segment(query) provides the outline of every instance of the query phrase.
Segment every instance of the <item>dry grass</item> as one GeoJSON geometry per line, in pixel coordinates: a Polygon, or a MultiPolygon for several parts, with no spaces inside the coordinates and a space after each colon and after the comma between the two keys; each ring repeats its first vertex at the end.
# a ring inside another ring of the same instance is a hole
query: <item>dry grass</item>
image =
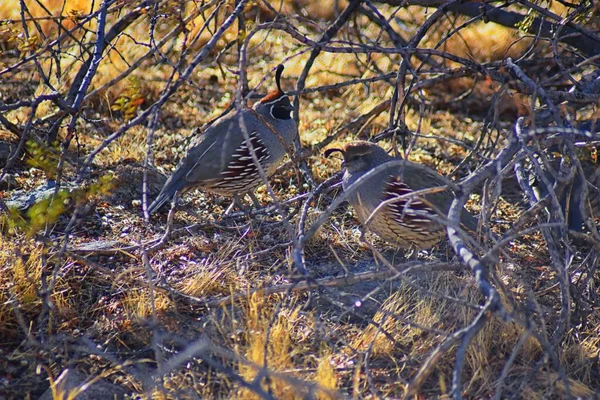
{"type": "MultiPolygon", "coordinates": [[[[226,221],[220,216],[230,200],[195,192],[185,195],[186,205],[175,215],[175,229],[191,229],[145,259],[136,249],[111,254],[67,255],[55,265],[56,247],[4,220],[0,230],[0,350],[16,360],[25,360],[24,378],[34,376],[37,364],[59,371],[69,365],[97,376],[107,376],[126,387],[148,398],[171,398],[192,393],[204,398],[260,398],[255,392],[238,384],[231,373],[251,383],[267,368],[272,374],[258,378],[257,384],[277,399],[305,398],[310,391],[318,399],[400,397],[427,357],[448,335],[470,323],[478,312],[460,302],[478,305],[482,300],[469,274],[457,272],[414,273],[406,277],[413,282],[378,282],[379,292],[365,284],[302,292],[266,295],[252,290],[293,282],[289,249],[276,246],[290,239],[278,216],[226,221]],[[201,337],[231,355],[205,354],[190,358],[156,380],[156,387],[143,387],[140,371],[157,371],[153,340],[160,336],[166,361],[182,348],[201,337]],[[42,331],[66,338],[62,344],[33,356],[21,348],[21,341],[42,331]],[[57,276],[50,297],[53,308],[44,311],[40,295],[42,276],[57,276]],[[231,298],[224,307],[204,307],[168,292],[164,286],[200,301],[231,298]],[[231,375],[212,367],[201,359],[207,357],[229,368],[231,375]],[[98,345],[96,359],[89,357],[86,339],[98,345]],[[347,299],[363,298],[365,307],[354,309],[347,299]],[[150,283],[144,265],[150,265],[155,275],[150,283]],[[202,224],[202,229],[192,231],[193,224],[202,224]],[[67,346],[75,343],[75,356],[67,346]]],[[[151,57],[130,76],[109,87],[103,87],[147,52],[149,25],[146,19],[130,27],[102,62],[89,90],[99,90],[86,104],[89,123],[77,123],[77,140],[70,149],[86,154],[160,96],[171,73],[170,66],[151,57]]],[[[162,110],[152,149],[155,164],[168,172],[183,154],[191,129],[213,119],[231,103],[236,84],[235,75],[227,71],[237,68],[234,52],[225,54],[219,62],[202,65],[162,110]]],[[[394,88],[385,81],[304,95],[301,99],[300,128],[302,145],[316,145],[337,129],[391,96],[394,88]]],[[[325,277],[376,269],[370,248],[359,241],[360,232],[350,210],[341,207],[308,244],[305,255],[316,276],[325,277]]],[[[506,362],[526,330],[516,323],[492,319],[475,337],[466,354],[463,384],[468,398],[488,398],[494,393],[506,362]]],[[[109,204],[89,198],[95,210],[83,216],[74,233],[76,244],[106,240],[136,243],[164,232],[165,217],[159,214],[148,225],[132,204],[109,204]]],[[[545,288],[551,278],[548,255],[538,234],[516,239],[495,272],[508,290],[502,293],[505,304],[545,288]]],[[[588,324],[570,331],[558,355],[569,380],[571,395],[588,398],[598,391],[599,315],[590,313],[588,324]]],[[[248,85],[263,93],[274,85],[267,75],[281,60],[287,60],[283,86],[291,90],[308,57],[285,33],[259,33],[250,42],[248,85]]],[[[514,32],[491,24],[476,23],[445,41],[442,50],[481,62],[517,56],[531,44],[514,32]]],[[[526,337],[503,384],[508,394],[520,393],[521,398],[557,398],[566,394],[563,382],[549,367],[535,369],[545,350],[536,338],[526,337]]],[[[409,109],[405,120],[412,131],[474,143],[485,122],[476,110],[429,105],[409,109]]],[[[311,88],[377,75],[375,68],[387,71],[399,62],[400,56],[323,54],[319,57],[305,86],[311,88]]],[[[99,170],[133,160],[144,161],[150,129],[138,124],[96,156],[93,168],[99,170]]],[[[419,139],[408,157],[449,174],[465,157],[464,147],[434,139],[419,139]]],[[[450,81],[423,92],[428,98],[444,100],[476,85],[466,102],[483,104],[498,87],[468,78],[450,81]]],[[[421,389],[420,398],[448,398],[456,346],[441,358],[421,389]]],[[[51,75],[51,83],[61,92],[67,91],[81,65],[81,48],[69,41],[58,60],[44,59],[42,69],[59,62],[61,73],[51,75]]],[[[209,11],[188,21],[189,37],[179,36],[170,43],[169,62],[189,46],[192,55],[211,38],[206,31],[195,39],[209,11]]],[[[336,16],[332,9],[315,7],[315,1],[283,1],[285,13],[329,21],[336,16]]],[[[305,191],[291,170],[272,179],[279,200],[305,191]]],[[[88,13],[92,1],[58,0],[43,2],[54,15],[88,13]]],[[[320,183],[340,168],[339,159],[325,160],[318,153],[308,160],[314,178],[320,183]]],[[[407,26],[393,25],[407,36],[427,17],[422,10],[411,8],[398,13],[407,26]]],[[[520,203],[500,199],[493,218],[511,222],[523,211],[520,203]]],[[[56,239],[64,232],[71,211],[61,209],[53,223],[37,226],[37,235],[47,228],[56,239]]],[[[30,189],[47,179],[48,171],[24,165],[23,186],[30,189]]],[[[556,292],[539,298],[548,326],[556,324],[556,292]]],[[[382,112],[360,131],[363,138],[387,128],[389,112],[382,112]]],[[[19,1],[11,0],[0,3],[0,19],[19,19],[19,1]]],[[[446,262],[453,254],[442,244],[418,260],[446,262]]],[[[33,69],[23,69],[14,79],[35,76],[32,96],[49,92],[33,69]]],[[[309,224],[330,204],[330,194],[314,202],[309,213],[309,224]]],[[[421,47],[434,47],[453,25],[448,22],[422,43],[421,47]]],[[[375,237],[375,245],[400,264],[406,260],[375,237]]],[[[48,117],[58,111],[52,102],[43,102],[35,116],[48,117]]],[[[371,40],[378,34],[363,16],[355,21],[371,40]]],[[[5,117],[17,124],[27,120],[26,109],[7,112],[5,117]]],[[[221,50],[239,34],[235,23],[215,49],[221,50]]],[[[509,113],[523,107],[509,92],[503,105],[509,113]]],[[[168,19],[157,33],[157,41],[177,25],[176,19],[168,19]]],[[[56,23],[44,20],[40,26],[44,35],[56,35],[56,23]]],[[[337,137],[335,145],[356,139],[358,131],[337,137]]],[[[43,17],[46,12],[32,2],[30,13],[43,17]]],[[[0,50],[15,46],[1,33],[0,50]]],[[[473,196],[471,211],[479,211],[480,196],[473,196]]],[[[477,156],[458,176],[482,162],[477,156]]],[[[39,395],[44,385],[27,389],[31,396],[39,395]]],[[[259,198],[267,204],[269,195],[261,188],[259,198]]],[[[8,51],[0,61],[14,63],[8,51]]],[[[31,43],[39,51],[45,39],[31,43]]],[[[191,1],[181,14],[191,13],[191,1]]],[[[64,139],[67,130],[61,128],[59,138],[64,139]]],[[[65,18],[65,28],[74,23],[65,18]]],[[[392,9],[381,7],[388,16],[392,9]]]]}
{"type": "Polygon", "coordinates": [[[41,272],[41,264],[40,257],[42,249],[41,246],[34,247],[28,255],[24,257],[19,256],[20,252],[16,252],[16,243],[4,238],[0,238],[0,261],[2,265],[2,292],[0,292],[0,324],[4,338],[15,335],[17,328],[17,324],[13,308],[10,304],[19,304],[24,311],[32,311],[39,307],[40,301],[37,291],[41,272]]]}
{"type": "MultiPolygon", "coordinates": [[[[282,313],[276,316],[271,315],[264,307],[268,307],[261,295],[254,295],[249,300],[246,312],[246,325],[244,329],[247,346],[242,357],[255,365],[249,365],[242,363],[239,368],[240,375],[248,381],[254,380],[258,373],[256,366],[278,371],[292,368],[291,355],[292,347],[291,330],[294,324],[295,313],[282,313]]],[[[283,380],[274,377],[269,384],[269,388],[277,398],[288,399],[295,398],[294,387],[283,380]]],[[[261,398],[249,390],[243,389],[236,395],[240,398],[261,398]]]]}

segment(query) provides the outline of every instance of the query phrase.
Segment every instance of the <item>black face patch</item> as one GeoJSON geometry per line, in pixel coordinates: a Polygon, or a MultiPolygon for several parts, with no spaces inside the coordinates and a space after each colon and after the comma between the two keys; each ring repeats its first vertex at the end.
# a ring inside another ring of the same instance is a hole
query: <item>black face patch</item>
{"type": "Polygon", "coordinates": [[[277,101],[272,104],[271,109],[271,114],[274,119],[283,120],[288,120],[292,118],[291,111],[292,113],[293,108],[287,96],[283,96],[277,101]]]}
{"type": "Polygon", "coordinates": [[[292,108],[288,106],[274,105],[271,110],[271,112],[272,116],[276,119],[283,120],[288,120],[292,118],[291,113],[292,112],[292,108]]]}

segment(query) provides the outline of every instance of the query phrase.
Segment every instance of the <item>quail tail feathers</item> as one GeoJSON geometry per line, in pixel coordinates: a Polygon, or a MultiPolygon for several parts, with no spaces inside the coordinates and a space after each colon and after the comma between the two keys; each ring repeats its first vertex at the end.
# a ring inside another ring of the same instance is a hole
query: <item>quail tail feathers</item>
{"type": "Polygon", "coordinates": [[[161,208],[167,203],[171,201],[177,192],[183,187],[184,181],[184,176],[179,176],[184,171],[178,170],[169,178],[163,187],[158,195],[152,203],[148,208],[148,214],[151,215],[157,211],[161,208]]]}

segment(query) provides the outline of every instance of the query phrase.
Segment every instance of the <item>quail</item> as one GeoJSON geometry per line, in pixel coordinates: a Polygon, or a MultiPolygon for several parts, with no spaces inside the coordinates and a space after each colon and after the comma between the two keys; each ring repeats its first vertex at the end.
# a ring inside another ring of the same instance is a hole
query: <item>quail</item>
{"type": "MultiPolygon", "coordinates": [[[[385,167],[362,183],[349,195],[348,200],[355,210],[358,218],[363,225],[386,241],[402,249],[424,249],[432,247],[445,236],[445,226],[438,218],[446,216],[454,197],[453,193],[447,187],[449,180],[428,167],[391,156],[382,148],[376,144],[364,141],[356,141],[347,144],[341,148],[331,148],[326,150],[324,155],[328,157],[335,152],[341,152],[344,160],[343,189],[347,190],[353,184],[370,171],[388,162],[395,162],[389,168],[385,167]],[[431,189],[430,193],[424,193],[420,196],[410,196],[410,193],[431,189]]],[[[477,219],[463,209],[461,213],[461,225],[474,233],[477,229],[477,219]]]]}
{"type": "Polygon", "coordinates": [[[182,193],[197,188],[213,193],[230,197],[237,201],[240,195],[248,194],[254,199],[252,191],[264,183],[252,153],[253,153],[268,178],[272,175],[288,151],[292,143],[298,134],[298,127],[292,116],[293,107],[288,97],[282,89],[280,83],[283,66],[279,65],[276,71],[276,89],[265,96],[252,107],[239,110],[218,120],[199,137],[189,149],[148,210],[149,214],[154,213],[173,198],[176,193],[182,193]],[[248,141],[243,130],[247,132],[248,141]]]}
{"type": "MultiPolygon", "coordinates": [[[[583,173],[583,177],[578,173],[573,177],[572,181],[566,182],[556,182],[556,175],[559,170],[562,157],[557,147],[553,146],[548,149],[549,167],[553,169],[553,173],[544,168],[542,172],[547,182],[551,184],[556,192],[560,194],[558,199],[570,230],[581,232],[584,226],[584,221],[587,214],[595,218],[600,217],[600,166],[588,152],[583,150],[578,154],[583,173]],[[584,186],[587,185],[588,195],[584,198],[584,186]]],[[[529,176],[531,186],[538,200],[543,199],[549,192],[543,179],[533,174],[529,176]]]]}

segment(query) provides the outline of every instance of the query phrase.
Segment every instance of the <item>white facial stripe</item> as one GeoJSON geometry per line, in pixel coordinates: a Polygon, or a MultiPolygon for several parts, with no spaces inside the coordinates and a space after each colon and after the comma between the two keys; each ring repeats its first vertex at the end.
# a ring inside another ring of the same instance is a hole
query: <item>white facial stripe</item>
{"type": "Polygon", "coordinates": [[[285,94],[282,94],[282,95],[278,97],[273,100],[266,102],[262,102],[262,104],[269,105],[273,105],[278,102],[282,100],[282,99],[286,97],[285,94]]]}
{"type": "MultiPolygon", "coordinates": [[[[277,120],[281,120],[281,119],[276,117],[273,115],[273,111],[274,107],[271,107],[270,111],[269,112],[272,118],[277,120]]],[[[289,119],[291,119],[292,115],[291,116],[292,110],[290,110],[289,113],[290,113],[289,115],[289,119]]]]}

